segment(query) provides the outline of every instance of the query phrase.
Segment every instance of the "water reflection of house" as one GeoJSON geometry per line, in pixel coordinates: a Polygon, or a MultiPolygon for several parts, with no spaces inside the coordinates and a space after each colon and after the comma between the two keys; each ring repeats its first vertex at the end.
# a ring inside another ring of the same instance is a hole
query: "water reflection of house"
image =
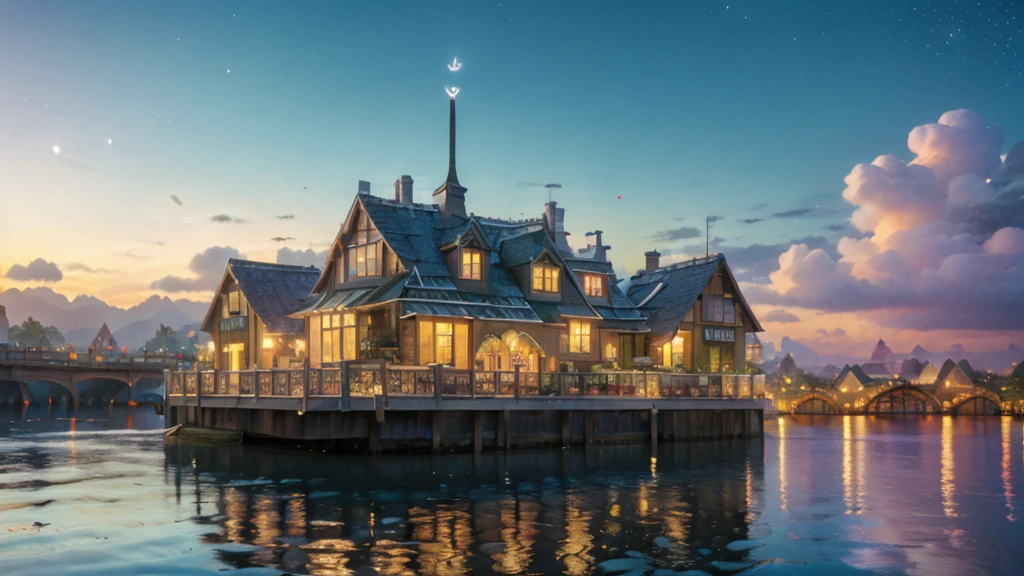
{"type": "Polygon", "coordinates": [[[255,367],[263,369],[286,366],[306,358],[303,321],[287,317],[304,303],[320,273],[316,268],[263,263],[234,259],[230,259],[225,274],[201,327],[212,335],[215,354],[215,366],[219,369],[241,370],[255,367]]]}

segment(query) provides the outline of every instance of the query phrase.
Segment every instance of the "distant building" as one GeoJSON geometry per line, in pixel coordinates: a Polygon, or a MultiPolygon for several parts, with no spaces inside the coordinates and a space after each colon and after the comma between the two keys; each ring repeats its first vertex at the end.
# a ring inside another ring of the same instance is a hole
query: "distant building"
{"type": "Polygon", "coordinates": [[[860,369],[872,379],[891,379],[896,373],[895,368],[886,363],[878,362],[872,362],[859,365],[860,369]]]}
{"type": "Polygon", "coordinates": [[[89,348],[94,351],[96,355],[102,355],[109,350],[115,350],[118,346],[117,342],[107,324],[104,323],[97,334],[92,341],[89,348]]]}
{"type": "Polygon", "coordinates": [[[896,372],[897,364],[895,354],[885,343],[881,338],[876,345],[871,356],[870,363],[883,365],[887,374],[891,375],[896,372]]]}
{"type": "Polygon", "coordinates": [[[974,383],[970,376],[955,362],[951,359],[947,359],[941,366],[929,365],[925,366],[918,378],[916,384],[924,386],[934,386],[938,389],[944,389],[955,390],[959,388],[970,389],[974,387],[974,383]]]}
{"type": "Polygon", "coordinates": [[[224,276],[202,325],[202,330],[211,334],[216,369],[239,370],[254,368],[269,369],[276,367],[287,368],[291,363],[300,361],[306,357],[307,349],[303,321],[287,316],[302,307],[321,272],[317,268],[264,263],[230,258],[224,276]]]}
{"type": "Polygon", "coordinates": [[[855,394],[861,392],[866,386],[870,386],[873,380],[870,376],[863,371],[859,365],[845,365],[836,377],[833,382],[834,387],[844,394],[855,394]]]}
{"type": "Polygon", "coordinates": [[[923,361],[915,357],[909,357],[902,362],[898,372],[899,377],[904,379],[913,383],[918,381],[921,373],[923,371],[924,367],[928,365],[927,361],[921,362],[923,361]]]}

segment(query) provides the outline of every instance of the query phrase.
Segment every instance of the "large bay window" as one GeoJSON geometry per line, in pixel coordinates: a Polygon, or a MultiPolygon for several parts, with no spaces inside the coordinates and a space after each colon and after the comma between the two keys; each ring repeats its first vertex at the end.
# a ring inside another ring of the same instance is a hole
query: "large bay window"
{"type": "Polygon", "coordinates": [[[576,320],[570,320],[569,327],[569,353],[578,354],[589,354],[591,350],[590,323],[576,320]]]}
{"type": "MultiPolygon", "coordinates": [[[[320,317],[320,339],[319,346],[321,363],[336,363],[345,360],[356,360],[356,313],[346,313],[344,314],[325,314],[320,317]]],[[[311,333],[317,324],[311,323],[311,333]]],[[[315,333],[312,338],[316,338],[315,333]]]]}
{"type": "Polygon", "coordinates": [[[703,297],[703,308],[702,321],[729,324],[735,324],[735,307],[734,300],[730,297],[719,295],[708,295],[703,297]]]}
{"type": "Polygon", "coordinates": [[[559,277],[560,267],[546,263],[537,263],[533,265],[533,275],[532,286],[534,291],[539,292],[550,292],[554,293],[559,291],[559,277]]]}
{"type": "Polygon", "coordinates": [[[451,365],[459,369],[469,369],[469,326],[465,323],[456,323],[448,321],[418,320],[418,329],[419,365],[436,364],[451,365]]]}
{"type": "Polygon", "coordinates": [[[598,297],[603,297],[603,280],[600,274],[588,274],[583,275],[585,293],[587,296],[598,297]]]}
{"type": "Polygon", "coordinates": [[[478,280],[482,280],[482,265],[483,257],[482,250],[473,248],[464,248],[461,252],[461,263],[459,276],[461,279],[478,280]]]}
{"type": "Polygon", "coordinates": [[[376,242],[371,244],[359,246],[352,246],[348,248],[348,275],[350,278],[355,277],[380,276],[382,272],[382,242],[376,242]]]}

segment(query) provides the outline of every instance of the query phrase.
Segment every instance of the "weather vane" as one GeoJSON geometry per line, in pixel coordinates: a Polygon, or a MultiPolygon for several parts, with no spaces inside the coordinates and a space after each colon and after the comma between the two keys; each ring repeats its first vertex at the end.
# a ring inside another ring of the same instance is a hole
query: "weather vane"
{"type": "MultiPolygon", "coordinates": [[[[462,68],[463,64],[458,62],[456,56],[451,64],[448,64],[448,67],[451,72],[455,72],[462,68]]],[[[459,92],[459,88],[454,86],[450,88],[445,86],[446,92],[453,101],[459,92]]]]}

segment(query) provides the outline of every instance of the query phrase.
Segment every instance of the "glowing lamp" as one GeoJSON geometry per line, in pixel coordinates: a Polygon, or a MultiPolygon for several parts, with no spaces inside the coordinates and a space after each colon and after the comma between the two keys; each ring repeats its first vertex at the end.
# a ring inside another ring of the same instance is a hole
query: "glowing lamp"
{"type": "Polygon", "coordinates": [[[215,351],[215,344],[212,340],[207,343],[207,349],[210,354],[214,353],[215,351]]]}
{"type": "Polygon", "coordinates": [[[296,350],[300,351],[304,351],[306,347],[306,343],[304,339],[299,339],[295,341],[295,346],[296,350]]]}
{"type": "Polygon", "coordinates": [[[273,338],[269,337],[264,337],[262,341],[262,347],[265,349],[271,349],[274,347],[274,343],[273,338]]]}

